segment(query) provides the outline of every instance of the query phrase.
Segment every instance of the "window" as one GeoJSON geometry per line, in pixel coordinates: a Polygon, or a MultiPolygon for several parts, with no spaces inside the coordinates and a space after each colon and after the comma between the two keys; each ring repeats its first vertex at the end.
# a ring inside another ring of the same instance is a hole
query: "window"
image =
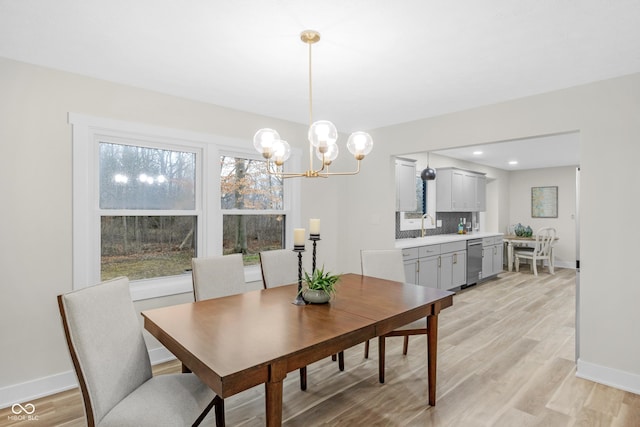
{"type": "Polygon", "coordinates": [[[425,229],[436,228],[435,219],[436,214],[435,209],[435,180],[423,181],[418,174],[415,179],[417,205],[417,210],[413,212],[400,212],[400,230],[420,230],[423,224],[422,217],[425,213],[429,215],[424,221],[424,225],[425,229]]]}
{"type": "Polygon", "coordinates": [[[245,265],[252,265],[259,264],[259,251],[285,248],[285,233],[287,213],[284,209],[284,179],[268,174],[265,160],[223,154],[220,158],[221,172],[220,176],[221,194],[220,202],[223,216],[223,254],[242,253],[245,265]]]}
{"type": "Polygon", "coordinates": [[[196,152],[156,148],[107,142],[101,138],[99,143],[99,198],[101,259],[100,280],[106,280],[125,275],[131,280],[146,279],[182,274],[191,268],[191,260],[195,255],[195,236],[198,223],[196,208],[196,152]]]}
{"type": "Polygon", "coordinates": [[[299,222],[299,207],[292,193],[299,190],[299,184],[283,182],[267,174],[264,160],[255,156],[250,141],[240,141],[216,136],[142,125],[75,114],[70,114],[69,120],[73,127],[74,179],[73,236],[73,271],[74,289],[119,276],[129,276],[133,300],[157,297],[191,291],[191,257],[242,252],[245,258],[246,281],[259,280],[258,251],[288,246],[293,225],[299,222]]]}

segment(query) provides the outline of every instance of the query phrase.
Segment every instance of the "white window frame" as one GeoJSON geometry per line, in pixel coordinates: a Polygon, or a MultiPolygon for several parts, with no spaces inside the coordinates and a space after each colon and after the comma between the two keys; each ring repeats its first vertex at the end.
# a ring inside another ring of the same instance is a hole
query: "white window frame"
{"type": "MultiPolygon", "coordinates": [[[[215,157],[218,161],[217,165],[218,169],[217,175],[218,183],[216,187],[215,197],[211,198],[215,201],[209,210],[215,214],[212,219],[215,223],[216,236],[210,236],[215,242],[215,247],[221,249],[223,244],[222,239],[223,215],[260,215],[285,214],[285,247],[293,247],[293,224],[300,224],[300,209],[299,202],[300,187],[298,179],[283,179],[283,193],[284,203],[283,210],[265,209],[260,210],[256,209],[237,210],[229,209],[222,209],[221,205],[220,180],[220,171],[219,160],[222,155],[257,160],[265,160],[254,148],[252,144],[249,148],[220,145],[215,157]],[[294,198],[294,194],[299,195],[294,198]]],[[[259,265],[245,266],[245,280],[247,283],[262,280],[261,270],[259,265]]],[[[292,150],[292,158],[289,162],[299,162],[300,158],[300,150],[292,150]]]]}
{"type": "MultiPolygon", "coordinates": [[[[430,180],[426,181],[427,185],[427,200],[426,204],[427,208],[427,213],[431,219],[425,219],[424,224],[424,229],[435,229],[436,225],[435,221],[436,215],[436,180],[430,180]]],[[[415,230],[420,230],[422,225],[422,220],[420,219],[406,217],[405,212],[400,212],[400,231],[415,230]]]]}
{"type": "MultiPolygon", "coordinates": [[[[258,158],[251,149],[251,142],[214,135],[160,127],[74,113],[69,113],[69,122],[72,126],[73,152],[73,288],[78,289],[100,282],[100,219],[104,211],[99,208],[99,163],[98,150],[100,142],[133,143],[137,145],[196,152],[196,207],[192,214],[198,217],[196,257],[222,254],[222,210],[220,204],[220,168],[219,159],[222,152],[231,155],[258,158]]],[[[190,273],[176,276],[130,281],[130,287],[133,301],[192,292],[192,281],[190,273]]],[[[292,246],[293,226],[300,223],[299,180],[285,180],[284,192],[286,223],[286,247],[292,246]]],[[[245,281],[250,282],[261,280],[260,266],[250,266],[245,269],[245,281]]],[[[291,163],[300,163],[300,150],[293,150],[291,163]]],[[[164,211],[147,211],[137,210],[136,214],[162,215],[164,211]]],[[[125,215],[131,213],[124,210],[109,210],[110,215],[125,215]]]]}

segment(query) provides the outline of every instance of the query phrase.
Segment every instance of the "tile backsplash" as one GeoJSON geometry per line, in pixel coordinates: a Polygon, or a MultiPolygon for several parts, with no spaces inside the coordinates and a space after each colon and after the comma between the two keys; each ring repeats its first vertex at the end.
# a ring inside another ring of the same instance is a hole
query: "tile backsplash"
{"type": "MultiPolygon", "coordinates": [[[[467,224],[472,221],[472,212],[438,212],[436,215],[436,220],[442,220],[442,227],[438,227],[433,229],[425,229],[425,235],[427,236],[457,233],[457,228],[460,218],[466,218],[467,224]]],[[[396,239],[412,238],[421,236],[421,230],[410,230],[400,231],[400,213],[396,211],[396,229],[395,233],[396,239]]]]}

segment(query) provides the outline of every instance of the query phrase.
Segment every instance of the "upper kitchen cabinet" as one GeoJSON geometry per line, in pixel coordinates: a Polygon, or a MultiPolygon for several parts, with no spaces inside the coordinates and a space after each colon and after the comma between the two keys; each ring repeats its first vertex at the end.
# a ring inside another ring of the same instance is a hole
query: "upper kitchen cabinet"
{"type": "Polygon", "coordinates": [[[396,211],[401,212],[412,212],[418,210],[416,194],[416,161],[414,160],[401,158],[396,158],[395,161],[396,187],[396,211]]]}
{"type": "Polygon", "coordinates": [[[453,168],[438,168],[436,180],[436,210],[440,212],[463,212],[486,211],[486,176],[482,173],[453,168]]]}

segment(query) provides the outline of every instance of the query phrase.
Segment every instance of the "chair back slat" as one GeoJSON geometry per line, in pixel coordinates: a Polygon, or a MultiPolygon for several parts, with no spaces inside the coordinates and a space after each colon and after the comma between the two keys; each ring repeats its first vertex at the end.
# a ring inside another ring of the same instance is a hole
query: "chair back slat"
{"type": "Polygon", "coordinates": [[[556,232],[555,228],[550,227],[546,227],[538,230],[536,234],[536,243],[535,250],[537,255],[544,257],[548,257],[550,254],[552,245],[553,245],[556,236],[556,232]]]}

